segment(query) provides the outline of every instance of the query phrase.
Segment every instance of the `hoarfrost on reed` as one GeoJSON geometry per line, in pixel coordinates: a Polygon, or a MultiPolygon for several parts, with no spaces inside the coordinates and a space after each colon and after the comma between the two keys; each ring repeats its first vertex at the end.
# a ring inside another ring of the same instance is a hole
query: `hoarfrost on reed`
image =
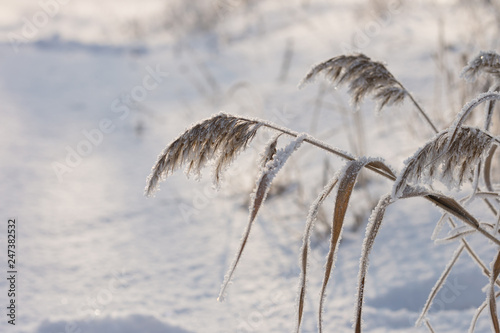
{"type": "Polygon", "coordinates": [[[221,113],[194,125],[190,128],[165,148],[165,149],[159,156],[148,179],[147,186],[145,191],[148,196],[154,194],[158,187],[158,183],[166,178],[183,165],[186,165],[186,175],[192,174],[199,175],[201,171],[206,165],[208,161],[215,160],[215,168],[214,175],[216,184],[220,182],[222,171],[230,164],[240,151],[246,148],[247,144],[251,141],[262,124],[256,121],[244,119],[221,113]]]}
{"type": "Polygon", "coordinates": [[[373,61],[368,57],[363,54],[357,54],[355,55],[343,55],[332,58],[313,67],[306,75],[299,86],[301,86],[315,79],[319,74],[323,74],[328,79],[335,85],[349,84],[349,92],[352,97],[352,102],[356,107],[368,95],[372,94],[379,105],[379,110],[385,106],[399,103],[403,101],[407,92],[382,63],[373,61]]]}
{"type": "Polygon", "coordinates": [[[465,66],[460,74],[461,77],[468,81],[475,81],[482,72],[490,74],[498,81],[500,78],[500,56],[494,51],[482,51],[465,66]]]}
{"type": "MultiPolygon", "coordinates": [[[[146,195],[154,194],[159,182],[184,165],[187,175],[193,174],[198,175],[210,160],[214,162],[214,181],[218,184],[224,170],[252,140],[260,128],[265,127],[277,133],[266,146],[261,156],[260,169],[250,203],[248,222],[235,258],[226,275],[219,296],[222,300],[247,243],[252,226],[277,173],[285,164],[291,155],[305,142],[346,160],[345,166],[328,182],[311,206],[307,215],[300,260],[299,292],[297,299],[297,319],[294,330],[299,333],[304,313],[310,244],[310,238],[319,209],[327,197],[336,189],[335,207],[332,216],[330,246],[321,287],[318,314],[318,328],[321,333],[323,329],[323,312],[326,288],[333,271],[346,215],[359,173],[364,167],[390,180],[392,192],[380,198],[370,217],[362,247],[358,278],[358,287],[354,317],[354,331],[358,333],[362,331],[362,308],[370,254],[377,235],[381,227],[387,207],[401,199],[421,197],[427,199],[444,211],[431,237],[438,243],[456,241],[460,244],[432,290],[417,323],[425,324],[430,331],[434,331],[427,316],[431,305],[462,252],[466,251],[490,282],[485,303],[481,305],[472,320],[469,332],[473,332],[482,309],[489,308],[491,320],[494,330],[500,333],[500,326],[496,312],[496,299],[500,294],[495,292],[495,285],[500,286],[500,253],[489,270],[465,239],[471,233],[479,233],[496,246],[500,246],[498,236],[500,220],[500,202],[497,184],[493,184],[490,176],[493,157],[499,141],[488,130],[496,100],[500,100],[500,94],[491,90],[478,96],[465,105],[449,128],[438,131],[428,116],[402,84],[392,75],[382,63],[374,61],[362,54],[334,57],[312,68],[301,83],[307,83],[322,73],[335,84],[348,84],[353,103],[356,107],[368,95],[373,96],[380,108],[401,102],[408,96],[434,131],[436,135],[406,161],[403,170],[397,173],[381,159],[364,157],[357,158],[322,141],[263,120],[239,117],[221,113],[192,126],[165,148],[158,158],[148,179],[146,195]],[[473,182],[473,193],[460,199],[433,191],[428,185],[435,180],[440,180],[451,189],[458,189],[464,182],[473,182]],[[489,102],[487,117],[484,129],[464,126],[464,122],[475,107],[484,102],[489,102]],[[492,213],[492,221],[480,222],[466,207],[475,200],[483,200],[492,213]],[[444,239],[437,239],[446,221],[450,225],[450,231],[444,239]],[[293,137],[285,147],[278,149],[278,141],[283,136],[293,137]],[[484,185],[488,192],[479,189],[484,185]],[[464,225],[456,225],[459,220],[464,225]]],[[[482,71],[500,78],[500,57],[494,52],[481,52],[461,73],[467,80],[474,80],[482,71]]]]}
{"type": "Polygon", "coordinates": [[[407,184],[414,183],[430,183],[435,179],[439,179],[450,188],[459,188],[464,182],[473,178],[474,172],[482,158],[488,151],[494,140],[491,135],[477,128],[467,127],[459,127],[452,138],[452,131],[446,130],[440,133],[423,147],[413,156],[405,162],[406,166],[400,174],[394,185],[393,193],[393,197],[399,197],[407,184]]]}

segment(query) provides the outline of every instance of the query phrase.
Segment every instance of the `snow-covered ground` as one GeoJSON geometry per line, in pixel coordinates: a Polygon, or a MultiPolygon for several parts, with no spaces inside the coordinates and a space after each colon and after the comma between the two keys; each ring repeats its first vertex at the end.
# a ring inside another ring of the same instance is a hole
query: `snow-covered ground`
{"type": "MultiPolygon", "coordinates": [[[[299,273],[299,255],[307,208],[321,188],[326,155],[315,148],[302,146],[275,182],[283,191],[270,196],[261,212],[225,302],[216,302],[221,282],[234,256],[247,220],[248,200],[258,170],[256,159],[267,138],[265,132],[235,161],[218,193],[212,189],[208,169],[200,182],[185,179],[181,172],[170,177],[153,199],[142,195],[147,175],[162,149],[191,124],[222,110],[252,117],[260,117],[300,132],[307,131],[334,146],[372,156],[384,157],[398,171],[407,157],[432,136],[409,103],[399,108],[389,108],[375,117],[371,101],[364,104],[359,117],[350,111],[345,89],[327,91],[319,108],[320,81],[297,90],[297,84],[312,65],[345,52],[359,51],[386,63],[391,72],[415,94],[441,127],[449,125],[462,104],[458,93],[448,93],[437,58],[440,48],[445,50],[443,61],[457,78],[462,54],[471,57],[481,50],[498,48],[496,17],[482,5],[456,1],[338,1],[312,0],[247,2],[234,0],[186,1],[95,1],[47,0],[39,2],[3,2],[0,6],[0,98],[1,104],[0,159],[0,269],[0,332],[74,332],[291,332],[294,327],[299,273]],[[7,219],[17,219],[17,314],[15,327],[7,323],[7,219]],[[354,139],[362,133],[365,138],[364,145],[354,139]]],[[[455,244],[435,245],[430,237],[441,212],[423,199],[408,199],[391,206],[372,254],[366,289],[364,319],[366,332],[426,332],[426,327],[413,327],[432,287],[454,252],[455,244]]],[[[367,218],[374,203],[362,192],[355,194],[328,293],[323,324],[327,332],[351,332],[359,257],[367,218]],[[354,213],[364,212],[361,229],[354,231],[354,213]]],[[[482,289],[489,281],[464,253],[429,313],[435,332],[465,332],[477,307],[486,299],[482,289]]],[[[313,236],[308,293],[302,332],[315,332],[320,288],[329,237],[313,236]]],[[[391,184],[372,175],[367,186],[374,199],[391,190],[391,184]]],[[[469,241],[488,264],[493,256],[490,244],[477,235],[469,241]]],[[[327,175],[332,176],[343,163],[330,157],[327,175]]],[[[485,311],[476,332],[489,332],[490,324],[485,311]]],[[[326,212],[330,221],[334,197],[329,199],[326,212]]]]}

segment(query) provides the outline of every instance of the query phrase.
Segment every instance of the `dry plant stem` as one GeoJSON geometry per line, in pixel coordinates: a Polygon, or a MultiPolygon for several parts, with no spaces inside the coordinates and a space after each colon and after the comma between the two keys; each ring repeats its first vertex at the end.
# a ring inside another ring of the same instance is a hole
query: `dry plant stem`
{"type": "Polygon", "coordinates": [[[496,258],[492,268],[493,270],[490,281],[490,286],[488,296],[489,308],[493,326],[495,333],[500,333],[500,326],[497,314],[497,310],[494,283],[498,277],[500,273],[500,251],[499,251],[496,258]]]}
{"type": "Polygon", "coordinates": [[[430,323],[429,320],[425,320],[426,327],[428,328],[431,333],[435,333],[435,332],[430,323]]]}
{"type": "MultiPolygon", "coordinates": [[[[340,157],[349,161],[354,161],[355,157],[345,152],[339,150],[326,144],[325,143],[310,136],[309,136],[304,139],[304,142],[306,142],[340,157]]],[[[299,133],[286,128],[281,127],[277,125],[270,123],[262,123],[262,126],[265,127],[276,130],[294,137],[298,137],[299,133]]],[[[368,165],[367,168],[393,181],[397,178],[393,175],[389,174],[388,173],[370,165],[368,165]]],[[[259,120],[255,120],[239,117],[237,117],[240,119],[254,122],[259,120]]]]}
{"type": "MultiPolygon", "coordinates": [[[[485,130],[489,130],[492,121],[492,117],[494,109],[496,102],[496,100],[490,100],[486,107],[486,113],[485,122],[484,126],[485,130]]],[[[499,84],[498,86],[497,84],[494,88],[490,89],[490,92],[498,92],[498,91],[500,88],[499,84]]]]}
{"type": "Polygon", "coordinates": [[[226,288],[228,287],[239,261],[240,260],[249,237],[252,226],[262,205],[266,198],[273,179],[295,150],[299,148],[305,135],[301,135],[291,142],[284,148],[279,151],[276,150],[276,146],[279,135],[274,138],[266,149],[266,154],[263,158],[261,172],[258,178],[255,192],[252,194],[250,208],[250,216],[236,259],[234,260],[222,286],[218,299],[219,301],[223,301],[226,288]]]}
{"type": "Polygon", "coordinates": [[[475,99],[465,105],[462,110],[457,117],[455,122],[452,127],[453,129],[452,135],[450,137],[449,142],[453,142],[453,141],[458,130],[462,125],[469,115],[478,105],[487,101],[500,100],[500,93],[496,92],[487,92],[481,94],[475,99]]]}
{"type": "MultiPolygon", "coordinates": [[[[484,309],[488,306],[488,301],[484,301],[477,309],[475,314],[471,322],[471,324],[469,328],[469,333],[473,333],[474,332],[477,321],[478,320],[480,315],[484,309]]],[[[496,298],[500,297],[500,292],[498,292],[495,294],[495,298],[496,298]]]]}
{"type": "MultiPolygon", "coordinates": [[[[469,243],[463,238],[462,237],[461,241],[467,252],[471,257],[481,268],[484,274],[489,278],[491,277],[491,273],[490,271],[477,255],[474,250],[470,247],[469,243]]],[[[456,225],[450,217],[448,217],[448,221],[453,230],[455,227],[456,229],[456,225]]],[[[500,280],[497,280],[496,283],[499,287],[500,285],[500,280]]]]}
{"type": "MultiPolygon", "coordinates": [[[[360,172],[365,167],[394,182],[392,193],[382,197],[372,213],[363,243],[358,280],[357,302],[355,306],[354,323],[355,333],[361,333],[363,298],[370,253],[382,222],[387,207],[399,199],[415,197],[424,197],[446,212],[441,220],[447,218],[453,230],[445,240],[460,239],[461,242],[433,288],[417,322],[425,324],[431,333],[435,332],[426,316],[435,298],[462,253],[465,249],[489,279],[486,301],[478,309],[472,321],[470,331],[474,330],[477,319],[484,308],[489,307],[492,326],[495,333],[500,333],[500,325],[497,311],[495,285],[500,286],[500,250],[491,266],[491,272],[465,239],[465,235],[477,231],[500,247],[499,231],[500,217],[497,211],[500,201],[491,180],[491,169],[496,147],[500,142],[499,137],[494,137],[488,132],[496,102],[500,97],[498,80],[494,88],[465,104],[449,129],[439,132],[429,117],[406,88],[388,71],[384,64],[372,61],[363,54],[334,57],[314,67],[304,78],[303,83],[310,81],[320,72],[336,84],[348,84],[354,106],[359,106],[365,96],[371,95],[378,104],[380,109],[387,105],[393,105],[402,102],[407,95],[437,136],[405,163],[406,167],[398,176],[380,160],[363,157],[357,158],[307,134],[302,134],[266,121],[238,117],[222,113],[193,126],[173,142],[161,153],[149,179],[146,192],[149,196],[156,190],[157,184],[181,166],[186,166],[186,174],[199,174],[209,161],[215,161],[215,183],[218,184],[225,168],[230,165],[240,151],[245,150],[260,128],[265,127],[278,132],[264,152],[256,188],[251,198],[249,219],[240,247],[225,279],[219,296],[221,300],[245,248],[251,228],[266,197],[273,178],[290,156],[304,141],[348,161],[343,169],[328,183],[310,208],[303,238],[300,285],[296,332],[300,331],[305,304],[310,236],[321,205],[337,186],[331,231],[330,247],[325,268],[319,303],[319,332],[323,333],[322,320],[326,289],[334,268],[346,214],[353,191],[360,172]],[[414,185],[437,177],[451,188],[460,186],[463,182],[472,180],[474,190],[466,202],[414,185]],[[464,207],[476,198],[482,198],[497,219],[496,223],[481,223],[464,207]],[[476,107],[485,102],[484,130],[463,125],[476,107]],[[283,133],[295,138],[284,148],[276,151],[277,140],[283,133]],[[481,175],[489,192],[481,192],[478,184],[481,175]],[[465,222],[458,229],[448,213],[465,222]]],[[[493,52],[481,54],[463,70],[465,78],[475,78],[482,70],[500,79],[500,56],[493,52]]],[[[208,83],[213,83],[209,72],[204,73],[208,83]]],[[[439,221],[434,236],[442,225],[439,221]]]]}
{"type": "MultiPolygon", "coordinates": [[[[224,153],[217,158],[216,179],[218,183],[220,174],[225,166],[231,163],[238,151],[245,148],[248,142],[252,139],[259,128],[267,127],[292,136],[297,137],[299,133],[256,119],[252,120],[223,114],[219,114],[198,124],[186,132],[169,146],[160,156],[148,181],[146,193],[150,196],[154,191],[158,182],[183,164],[187,163],[197,172],[203,167],[208,159],[214,157],[216,151],[220,150],[224,153]],[[204,137],[205,143],[193,138],[193,131],[204,137]],[[197,150],[201,156],[196,155],[197,150]],[[218,134],[219,128],[222,134],[218,134]]],[[[500,241],[479,226],[475,218],[471,215],[453,199],[438,195],[430,194],[425,197],[446,211],[456,216],[477,230],[498,245],[500,245],[500,241]]],[[[323,142],[309,136],[304,136],[304,141],[350,161],[354,160],[353,156],[332,147],[323,142]]],[[[381,169],[379,165],[369,164],[367,168],[395,182],[396,177],[386,170],[381,169]]]]}
{"type": "MultiPolygon", "coordinates": [[[[473,333],[476,328],[476,324],[479,317],[483,311],[488,305],[488,301],[484,301],[477,309],[476,312],[473,317],[469,328],[469,333],[473,333]]],[[[495,298],[496,298],[500,297],[500,291],[495,294],[495,298]]]]}
{"type": "Polygon", "coordinates": [[[456,251],[453,256],[452,260],[450,261],[440,277],[432,289],[430,294],[424,307],[421,314],[417,320],[417,326],[419,326],[424,319],[435,297],[443,285],[456,262],[465,248],[463,243],[456,251]]]}
{"type": "Polygon", "coordinates": [[[457,217],[466,223],[474,228],[479,232],[485,236],[496,244],[500,246],[500,240],[495,237],[481,227],[475,218],[474,218],[454,200],[449,198],[441,198],[433,194],[425,195],[425,198],[431,201],[446,211],[457,217]]]}
{"type": "MultiPolygon", "coordinates": [[[[500,240],[495,237],[479,226],[479,223],[462,207],[458,203],[454,202],[453,203],[449,200],[444,199],[432,194],[429,194],[424,197],[429,200],[441,208],[462,220],[473,227],[478,231],[496,244],[500,246],[500,240]],[[455,208],[459,206],[459,211],[455,208]]],[[[349,161],[355,161],[354,157],[332,147],[327,145],[323,142],[309,136],[303,140],[306,142],[332,153],[349,161]]],[[[262,127],[267,127],[284,133],[296,137],[300,134],[299,133],[270,123],[262,123],[262,127]]],[[[385,177],[390,180],[395,181],[396,177],[372,165],[368,165],[365,167],[385,177]]],[[[258,122],[258,120],[254,120],[238,117],[239,119],[254,122],[258,122]]]]}
{"type": "Polygon", "coordinates": [[[416,101],[410,92],[398,81],[397,81],[401,88],[405,91],[407,95],[415,106],[419,112],[424,118],[430,127],[433,129],[434,133],[438,133],[439,132],[438,130],[430,119],[426,113],[420,106],[416,101]]]}

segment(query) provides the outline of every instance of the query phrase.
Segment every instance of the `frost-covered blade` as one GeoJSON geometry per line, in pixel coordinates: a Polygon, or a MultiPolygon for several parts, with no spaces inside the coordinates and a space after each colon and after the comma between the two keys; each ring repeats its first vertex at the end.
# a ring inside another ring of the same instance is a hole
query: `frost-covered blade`
{"type": "Polygon", "coordinates": [[[314,223],[317,217],[320,206],[322,205],[324,201],[330,194],[338,182],[337,174],[327,183],[322,191],[310,207],[306,223],[306,226],[303,238],[303,243],[301,251],[301,272],[299,286],[298,303],[297,320],[295,332],[299,333],[303,315],[303,311],[306,293],[307,274],[308,262],[308,256],[310,248],[310,238],[314,223]]]}
{"type": "Polygon", "coordinates": [[[356,333],[360,333],[362,328],[362,311],[364,295],[365,280],[369,262],[369,255],[383,220],[387,207],[392,203],[393,203],[391,194],[382,197],[373,211],[366,229],[365,237],[363,243],[362,253],[360,261],[360,266],[358,276],[358,286],[354,314],[354,327],[356,333]]]}
{"type": "Polygon", "coordinates": [[[386,169],[392,173],[392,170],[379,159],[372,159],[364,157],[357,160],[349,162],[339,173],[338,177],[339,181],[335,205],[331,232],[330,247],[325,268],[325,272],[320,295],[319,316],[318,320],[319,332],[322,333],[322,317],[324,305],[326,288],[335,262],[337,249],[340,241],[345,216],[353,189],[360,171],[366,166],[381,168],[386,169]]]}
{"type": "MultiPolygon", "coordinates": [[[[251,230],[251,228],[258,214],[260,208],[267,196],[270,187],[273,180],[279,171],[283,166],[294,151],[298,149],[306,137],[305,133],[291,141],[285,148],[278,150],[271,156],[262,169],[257,181],[255,192],[251,196],[251,203],[249,208],[250,214],[246,229],[242,238],[240,246],[235,258],[226,276],[220,291],[218,300],[223,302],[224,298],[225,292],[238,264],[248,240],[251,230]]],[[[274,149],[268,147],[273,145],[275,150],[275,145],[274,141],[267,147],[266,152],[274,149]]]]}
{"type": "Polygon", "coordinates": [[[492,266],[492,272],[490,280],[487,301],[488,299],[488,304],[493,327],[496,333],[500,333],[500,326],[498,317],[497,312],[496,298],[495,291],[495,283],[497,279],[500,274],[500,251],[499,251],[495,260],[492,266]]]}

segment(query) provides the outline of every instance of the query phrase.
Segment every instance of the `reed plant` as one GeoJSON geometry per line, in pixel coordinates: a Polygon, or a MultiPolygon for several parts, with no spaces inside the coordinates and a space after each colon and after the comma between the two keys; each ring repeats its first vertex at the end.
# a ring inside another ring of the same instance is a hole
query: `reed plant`
{"type": "Polygon", "coordinates": [[[495,184],[491,174],[500,138],[490,131],[495,104],[500,97],[497,91],[500,78],[500,57],[496,52],[482,52],[463,69],[461,76],[467,80],[475,80],[482,75],[488,75],[493,83],[491,89],[466,103],[449,127],[439,129],[409,91],[391,73],[383,63],[374,61],[362,54],[340,55],[314,66],[305,76],[301,86],[322,75],[336,86],[347,85],[354,107],[369,95],[377,102],[379,109],[409,101],[435,135],[405,161],[403,169],[398,171],[382,158],[358,157],[334,147],[306,133],[300,133],[264,120],[222,113],[215,115],[192,126],[167,146],[159,156],[147,181],[146,196],[154,195],[160,182],[181,167],[185,167],[186,173],[198,175],[209,162],[214,166],[214,183],[219,184],[226,168],[235,160],[239,153],[246,149],[260,130],[267,129],[275,133],[262,152],[256,185],[251,197],[248,222],[235,258],[228,271],[220,291],[219,300],[223,300],[229,283],[246,247],[252,227],[276,176],[290,157],[303,145],[311,145],[345,160],[345,165],[327,183],[311,205],[307,214],[300,258],[300,269],[295,332],[300,332],[307,291],[308,263],[311,249],[310,238],[322,204],[331,194],[336,196],[331,222],[330,248],[326,261],[318,311],[318,330],[323,333],[323,311],[327,286],[333,276],[333,269],[352,193],[361,171],[366,169],[388,180],[391,189],[380,197],[370,216],[361,252],[357,295],[354,304],[353,328],[355,332],[362,332],[362,311],[370,254],[388,207],[403,199],[422,198],[431,202],[441,210],[442,216],[436,223],[436,229],[432,237],[438,242],[456,242],[458,247],[430,293],[416,324],[424,324],[434,333],[428,314],[433,301],[446,280],[461,253],[467,252],[489,280],[484,302],[471,320],[470,332],[474,332],[476,323],[484,309],[488,308],[490,321],[495,332],[500,333],[500,326],[496,309],[496,301],[500,293],[495,290],[495,285],[500,286],[500,250],[495,256],[490,267],[482,261],[467,240],[470,234],[481,234],[497,251],[500,244],[499,232],[500,186],[495,184]],[[490,218],[479,220],[470,210],[475,201],[486,202],[490,218]],[[467,126],[467,120],[482,105],[486,106],[483,126],[467,126]],[[446,185],[452,194],[444,194],[434,189],[436,181],[446,185]],[[449,224],[450,230],[446,237],[437,239],[444,224],[449,224]],[[463,198],[458,190],[468,183],[472,190],[463,198]]]}

